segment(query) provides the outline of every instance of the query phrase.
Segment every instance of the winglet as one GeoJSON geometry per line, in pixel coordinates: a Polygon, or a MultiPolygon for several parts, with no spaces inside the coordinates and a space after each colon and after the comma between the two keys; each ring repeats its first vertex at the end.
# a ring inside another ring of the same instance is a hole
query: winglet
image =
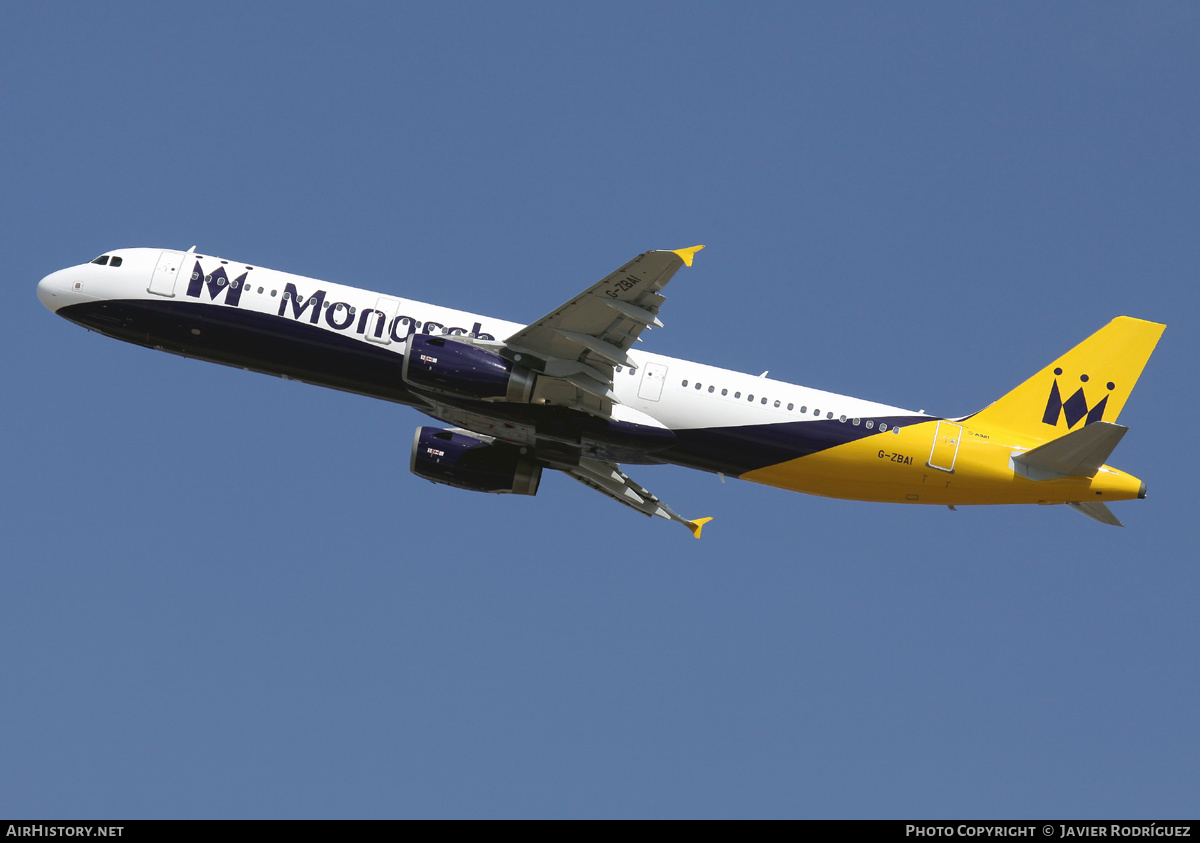
{"type": "Polygon", "coordinates": [[[696,539],[700,539],[703,526],[713,519],[710,517],[705,517],[686,522],[685,525],[689,528],[696,539]]]}
{"type": "Polygon", "coordinates": [[[673,250],[673,253],[679,256],[687,267],[692,266],[695,253],[704,248],[704,244],[692,247],[678,250],[673,250]]]}

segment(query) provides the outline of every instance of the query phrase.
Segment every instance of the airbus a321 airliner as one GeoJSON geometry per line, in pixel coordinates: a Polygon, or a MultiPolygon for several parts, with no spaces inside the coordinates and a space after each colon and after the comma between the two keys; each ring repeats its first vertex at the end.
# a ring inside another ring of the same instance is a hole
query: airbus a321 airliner
{"type": "Polygon", "coordinates": [[[645,329],[663,326],[658,317],[667,283],[703,246],[686,249],[645,252],[528,326],[188,251],[137,248],[112,251],[84,264],[53,272],[38,283],[38,297],[49,310],[91,330],[145,347],[410,405],[448,426],[416,429],[409,468],[421,478],[473,491],[535,495],[544,469],[557,469],[633,510],[685,524],[698,539],[708,518],[686,519],[622,471],[621,464],[674,464],[810,494],[864,501],[946,505],[1063,503],[1102,523],[1121,525],[1106,504],[1146,496],[1142,480],[1104,464],[1128,428],[1115,423],[1165,325],[1120,316],[992,404],[968,417],[940,417],[632,349],[645,329]]]}

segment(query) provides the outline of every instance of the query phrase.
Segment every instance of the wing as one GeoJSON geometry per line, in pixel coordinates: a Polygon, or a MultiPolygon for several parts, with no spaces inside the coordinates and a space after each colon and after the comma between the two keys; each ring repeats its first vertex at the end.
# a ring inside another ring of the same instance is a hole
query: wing
{"type": "Polygon", "coordinates": [[[614,366],[637,367],[626,352],[648,326],[663,326],[656,316],[665,297],[660,292],[681,266],[691,266],[694,253],[705,247],[697,246],[685,250],[645,252],[558,308],[505,340],[503,356],[541,373],[533,398],[536,402],[569,407],[608,419],[616,399],[613,390],[614,366]]]}
{"type": "Polygon", "coordinates": [[[613,499],[650,517],[656,516],[680,523],[689,528],[695,538],[699,539],[704,525],[713,519],[707,517],[693,520],[684,519],[657,497],[623,473],[616,464],[583,458],[575,468],[566,471],[571,477],[613,499]]]}

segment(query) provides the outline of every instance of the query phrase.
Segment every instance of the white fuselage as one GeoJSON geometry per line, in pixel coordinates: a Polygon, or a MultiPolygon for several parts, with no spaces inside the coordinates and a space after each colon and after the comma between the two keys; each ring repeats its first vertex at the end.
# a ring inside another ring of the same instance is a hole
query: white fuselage
{"type": "MultiPolygon", "coordinates": [[[[385,293],[348,286],[219,258],[165,250],[125,249],[108,253],[123,262],[117,267],[82,264],[50,274],[38,284],[39,299],[55,313],[73,305],[105,301],[178,302],[215,309],[228,308],[232,284],[239,283],[237,309],[275,319],[304,322],[329,333],[401,355],[408,334],[473,334],[502,341],[525,326],[517,323],[385,293]],[[390,299],[395,308],[388,318],[386,343],[371,342],[373,324],[363,327],[360,314],[376,307],[381,299],[390,299]],[[190,263],[199,261],[207,275],[223,268],[229,279],[212,295],[206,283],[195,296],[188,296],[190,263]],[[178,262],[177,274],[157,292],[151,292],[153,276],[163,258],[178,262]],[[316,306],[322,310],[313,321],[316,306]]],[[[718,428],[818,420],[918,416],[913,411],[640,350],[629,351],[638,368],[620,367],[612,384],[621,406],[645,414],[667,429],[718,428]]],[[[304,379],[300,374],[283,371],[271,373],[304,379]]]]}

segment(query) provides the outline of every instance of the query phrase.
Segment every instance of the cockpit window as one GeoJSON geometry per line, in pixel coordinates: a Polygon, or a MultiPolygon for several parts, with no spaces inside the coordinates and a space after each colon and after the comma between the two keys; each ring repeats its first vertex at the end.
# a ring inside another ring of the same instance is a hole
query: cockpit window
{"type": "Polygon", "coordinates": [[[109,260],[109,255],[103,255],[90,262],[99,265],[106,265],[109,260]]]}
{"type": "Polygon", "coordinates": [[[109,264],[110,266],[117,267],[121,266],[123,259],[118,256],[113,256],[109,264]]]}

